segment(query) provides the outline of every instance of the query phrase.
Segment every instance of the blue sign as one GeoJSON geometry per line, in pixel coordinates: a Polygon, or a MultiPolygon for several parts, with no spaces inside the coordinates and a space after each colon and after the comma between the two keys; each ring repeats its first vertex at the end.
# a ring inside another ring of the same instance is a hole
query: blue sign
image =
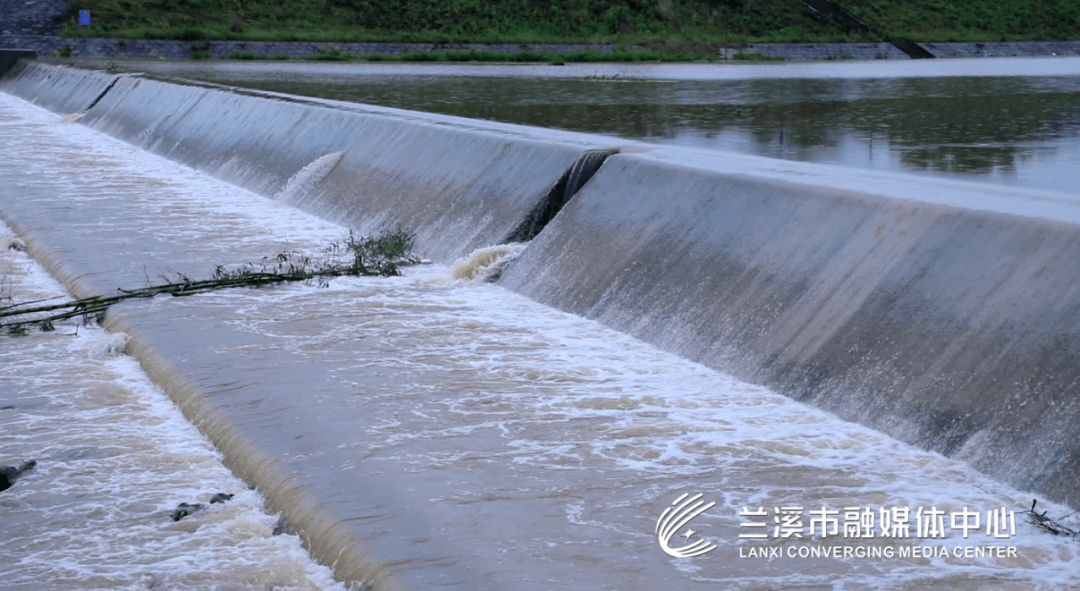
{"type": "Polygon", "coordinates": [[[90,16],[90,10],[79,10],[79,24],[82,26],[89,26],[91,21],[90,16]]]}

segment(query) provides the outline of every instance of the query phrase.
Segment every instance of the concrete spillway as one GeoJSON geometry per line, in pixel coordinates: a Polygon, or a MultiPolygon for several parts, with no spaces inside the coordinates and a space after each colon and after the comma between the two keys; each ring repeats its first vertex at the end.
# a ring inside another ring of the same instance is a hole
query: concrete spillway
{"type": "Polygon", "coordinates": [[[362,105],[230,91],[208,86],[181,86],[139,76],[113,75],[55,66],[33,65],[11,74],[3,89],[60,113],[85,112],[82,123],[166,157],[201,170],[262,195],[281,197],[289,203],[363,232],[396,227],[415,229],[418,247],[439,261],[450,261],[512,234],[522,221],[522,212],[536,209],[577,160],[591,150],[614,148],[620,143],[612,138],[532,129],[362,105]],[[306,167],[330,155],[339,161],[305,192],[288,191],[288,180],[306,167]]]}
{"type": "MultiPolygon", "coordinates": [[[[144,77],[23,63],[0,80],[0,89],[63,114],[82,112],[81,123],[268,197],[276,198],[366,233],[401,227],[416,232],[420,254],[444,262],[523,233],[535,238],[499,280],[501,285],[551,306],[599,321],[647,342],[878,429],[905,441],[961,458],[1000,480],[1080,507],[1080,494],[1071,485],[1080,474],[1080,404],[1078,384],[1080,204],[1066,195],[634,144],[607,138],[209,86],[181,85],[144,77]],[[584,185],[578,172],[614,151],[584,185]]],[[[132,336],[143,364],[212,438],[246,479],[267,492],[269,502],[305,531],[313,552],[346,579],[371,578],[369,558],[349,544],[347,526],[333,520],[272,457],[228,425],[228,413],[243,404],[216,402],[212,386],[228,387],[229,375],[189,375],[175,363],[190,336],[158,335],[151,314],[112,319],[132,336]]],[[[19,210],[3,212],[75,294],[116,287],[91,256],[57,247],[58,239],[21,222],[19,210]]],[[[187,367],[209,366],[212,360],[192,351],[187,367]]]]}
{"type": "Polygon", "coordinates": [[[502,284],[545,303],[601,321],[661,347],[824,408],[902,439],[967,461],[999,479],[1077,504],[1080,500],[1072,486],[1079,468],[1077,421],[1080,417],[1076,363],[1080,354],[1080,290],[1074,278],[1080,271],[1080,204],[1072,196],[1008,190],[990,186],[874,173],[732,155],[724,157],[660,148],[641,154],[613,156],[502,278],[502,284]]]}

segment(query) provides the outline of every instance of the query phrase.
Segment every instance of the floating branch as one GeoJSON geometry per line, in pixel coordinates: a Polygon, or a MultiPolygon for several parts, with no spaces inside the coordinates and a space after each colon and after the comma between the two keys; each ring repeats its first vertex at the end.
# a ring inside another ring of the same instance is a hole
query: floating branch
{"type": "Polygon", "coordinates": [[[209,279],[193,280],[182,274],[165,283],[132,290],[118,288],[116,294],[96,296],[52,304],[43,304],[44,300],[19,303],[0,307],[0,325],[10,334],[25,334],[28,327],[37,326],[43,331],[52,330],[52,322],[80,316],[93,317],[103,314],[112,304],[129,299],[150,298],[162,294],[168,294],[176,297],[237,287],[254,287],[289,282],[316,280],[324,287],[330,278],[342,276],[400,276],[400,267],[418,262],[410,253],[414,235],[399,229],[376,238],[355,236],[351,231],[343,240],[333,242],[323,250],[323,256],[318,261],[297,252],[284,252],[258,263],[248,263],[231,270],[220,264],[209,279]]]}
{"type": "Polygon", "coordinates": [[[1035,512],[1035,508],[1038,500],[1034,498],[1031,508],[1021,513],[1027,516],[1028,522],[1037,527],[1055,535],[1061,535],[1073,537],[1080,537],[1080,531],[1076,530],[1065,525],[1054,519],[1047,517],[1045,511],[1040,514],[1035,512]]]}

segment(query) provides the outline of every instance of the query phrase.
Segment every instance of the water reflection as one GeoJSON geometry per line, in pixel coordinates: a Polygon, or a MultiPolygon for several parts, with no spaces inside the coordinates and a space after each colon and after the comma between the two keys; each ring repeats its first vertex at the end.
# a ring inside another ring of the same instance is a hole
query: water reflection
{"type": "MultiPolygon", "coordinates": [[[[1002,61],[1004,76],[987,76],[983,65],[980,76],[913,77],[906,70],[901,77],[842,77],[844,64],[827,64],[838,77],[811,77],[817,64],[804,66],[807,78],[792,77],[800,71],[774,70],[786,77],[663,80],[663,74],[683,75],[678,66],[607,69],[597,66],[591,75],[586,65],[571,72],[577,78],[552,78],[548,70],[509,69],[504,77],[475,66],[459,67],[483,75],[465,76],[449,67],[373,69],[370,65],[244,64],[156,64],[141,62],[126,67],[177,76],[275,91],[537,126],[614,135],[639,140],[877,169],[961,174],[964,178],[1075,192],[1080,183],[1080,76],[1048,75],[1025,77],[1008,70],[1015,63],[1002,61]]],[[[1030,60],[1032,72],[1059,62],[1030,60]]],[[[766,67],[754,75],[771,76],[766,67]]],[[[868,65],[850,64],[853,71],[868,65]]]]}

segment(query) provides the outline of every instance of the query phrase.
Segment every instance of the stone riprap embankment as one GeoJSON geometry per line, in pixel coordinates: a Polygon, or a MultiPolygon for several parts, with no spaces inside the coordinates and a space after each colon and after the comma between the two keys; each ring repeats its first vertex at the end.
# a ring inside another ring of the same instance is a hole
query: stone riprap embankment
{"type": "Polygon", "coordinates": [[[936,57],[1002,57],[1025,56],[1071,56],[1080,55],[1080,41],[1028,41],[973,43],[925,43],[919,44],[936,57]]]}
{"type": "MultiPolygon", "coordinates": [[[[754,53],[794,61],[851,59],[856,60],[885,59],[909,59],[908,55],[890,43],[765,43],[750,45],[743,53],[754,53]]],[[[983,42],[929,43],[917,43],[913,45],[925,50],[934,58],[1011,57],[1080,56],[1080,40],[1065,41],[983,42]]]]}
{"type": "Polygon", "coordinates": [[[96,57],[188,59],[194,57],[223,58],[248,54],[260,58],[300,58],[331,51],[358,56],[379,55],[395,55],[444,51],[487,51],[511,54],[526,51],[558,53],[570,53],[587,50],[610,52],[614,45],[560,44],[491,44],[469,43],[451,44],[375,42],[353,43],[249,41],[195,41],[87,38],[70,38],[36,35],[10,35],[0,37],[0,48],[32,49],[43,55],[67,54],[73,57],[96,57]]]}
{"type": "MultiPolygon", "coordinates": [[[[451,44],[374,42],[356,43],[246,41],[199,41],[81,38],[68,38],[46,35],[0,34],[0,48],[35,50],[40,55],[69,55],[73,57],[162,58],[170,59],[252,57],[263,59],[302,58],[334,50],[346,54],[361,56],[474,50],[512,54],[524,51],[559,53],[565,54],[587,50],[611,52],[615,45],[561,44],[492,44],[470,43],[451,44]]],[[[890,43],[762,43],[749,45],[746,49],[721,49],[720,56],[731,58],[739,53],[762,55],[791,61],[838,60],[909,59],[908,55],[890,43]]],[[[965,57],[1029,57],[1080,56],[1080,40],[1066,41],[990,42],[980,43],[914,43],[936,58],[965,57]]]]}
{"type": "Polygon", "coordinates": [[[65,9],[67,2],[63,0],[8,0],[0,3],[0,36],[45,36],[53,34],[58,29],[54,18],[65,9]]]}
{"type": "Polygon", "coordinates": [[[743,53],[759,54],[794,61],[817,60],[853,59],[860,60],[883,59],[908,59],[909,56],[890,43],[766,43],[750,45],[743,53]]]}

